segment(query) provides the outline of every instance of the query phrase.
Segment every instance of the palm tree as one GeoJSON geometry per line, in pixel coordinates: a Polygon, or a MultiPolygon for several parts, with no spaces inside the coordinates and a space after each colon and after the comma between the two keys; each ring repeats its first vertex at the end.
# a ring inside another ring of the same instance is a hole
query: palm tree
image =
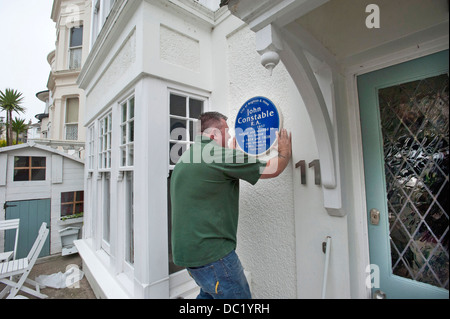
{"type": "Polygon", "coordinates": [[[21,105],[23,101],[23,97],[21,93],[16,90],[10,89],[5,89],[5,92],[0,91],[0,106],[7,114],[6,125],[7,123],[7,146],[12,146],[12,113],[15,112],[19,114],[19,112],[24,113],[26,109],[21,105]]]}
{"type": "Polygon", "coordinates": [[[25,119],[18,119],[16,116],[15,118],[12,122],[12,131],[16,132],[16,144],[20,143],[19,142],[19,135],[24,132],[27,131],[29,125],[25,124],[25,119]]]}

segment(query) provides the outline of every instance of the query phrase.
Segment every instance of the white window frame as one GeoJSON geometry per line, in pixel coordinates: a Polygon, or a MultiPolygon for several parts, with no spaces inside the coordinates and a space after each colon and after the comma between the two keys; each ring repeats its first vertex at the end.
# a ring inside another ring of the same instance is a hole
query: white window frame
{"type": "Polygon", "coordinates": [[[121,170],[132,169],[134,165],[134,150],[135,130],[134,124],[135,124],[134,118],[135,114],[136,100],[134,94],[125,99],[122,103],[119,103],[120,132],[120,161],[119,165],[121,170]],[[126,107],[126,119],[123,118],[123,108],[126,107]],[[131,101],[133,101],[133,114],[130,113],[131,107],[131,101]],[[134,137],[130,140],[130,136],[134,137]],[[125,157],[125,164],[123,161],[125,157]],[[132,129],[132,135],[130,133],[132,129]],[[132,157],[129,155],[133,155],[132,157]],[[129,159],[133,159],[132,161],[129,159]]]}
{"type": "Polygon", "coordinates": [[[79,135],[79,118],[80,104],[80,100],[78,96],[75,96],[71,97],[67,97],[65,101],[65,108],[64,127],[64,140],[78,141],[79,135]],[[74,99],[78,100],[78,121],[76,122],[67,122],[67,114],[68,112],[69,100],[71,100],[74,99]],[[67,138],[68,130],[69,127],[76,127],[76,139],[69,139],[67,138]]]}
{"type": "Polygon", "coordinates": [[[99,172],[99,178],[101,190],[101,239],[101,248],[109,255],[111,255],[111,193],[111,185],[112,187],[111,178],[111,172],[99,172]],[[108,183],[109,185],[108,189],[105,188],[108,183]]]}
{"type": "Polygon", "coordinates": [[[99,144],[98,151],[98,167],[99,171],[111,171],[112,155],[112,124],[113,126],[112,119],[112,111],[110,111],[99,120],[99,131],[98,140],[99,144]]]}
{"type": "MultiPolygon", "coordinates": [[[[186,152],[195,142],[196,127],[195,126],[198,122],[198,118],[194,118],[190,117],[190,99],[194,99],[203,102],[201,113],[207,112],[209,109],[209,97],[205,95],[202,95],[182,90],[172,88],[168,88],[168,97],[167,104],[168,122],[169,132],[167,132],[168,139],[169,143],[168,144],[169,158],[168,162],[169,172],[173,171],[175,165],[172,165],[170,159],[170,143],[181,143],[187,145],[186,152]],[[183,141],[176,140],[170,131],[170,127],[171,119],[185,120],[187,124],[186,127],[186,133],[185,140],[183,141]],[[171,100],[171,95],[175,95],[180,96],[186,98],[186,116],[182,116],[176,115],[171,114],[170,104],[171,100]],[[194,125],[193,135],[191,138],[190,127],[192,125],[194,125]]],[[[170,275],[171,278],[183,278],[182,281],[185,282],[192,279],[187,275],[186,270],[181,270],[179,271],[171,272],[170,275]]],[[[196,129],[200,130],[200,126],[196,129]]],[[[169,260],[169,264],[173,261],[169,260]]],[[[169,230],[168,228],[168,234],[170,234],[169,230]]],[[[174,280],[178,281],[179,279],[174,280]]],[[[167,213],[169,214],[169,210],[167,213]]],[[[169,243],[170,245],[170,238],[169,243]]]]}
{"type": "Polygon", "coordinates": [[[84,28],[83,24],[82,24],[78,26],[74,26],[69,29],[68,53],[68,59],[67,61],[69,70],[77,70],[81,69],[82,63],[82,50],[83,46],[84,28]],[[81,45],[71,47],[72,37],[72,29],[82,28],[82,40],[81,45]],[[72,60],[72,53],[76,51],[80,51],[79,64],[77,67],[73,67],[71,62],[72,60]]]}
{"type": "Polygon", "coordinates": [[[100,236],[101,248],[109,255],[111,255],[111,237],[112,233],[111,222],[111,194],[112,182],[113,180],[111,175],[112,161],[112,157],[113,115],[111,108],[107,113],[98,120],[98,178],[99,186],[101,191],[99,196],[100,202],[101,226],[101,238],[100,236]],[[109,184],[109,188],[105,187],[109,184]]]}
{"type": "Polygon", "coordinates": [[[135,240],[134,236],[135,232],[134,222],[135,218],[134,201],[135,203],[134,194],[134,171],[131,170],[123,172],[123,187],[122,187],[124,198],[123,205],[124,217],[123,215],[124,225],[123,229],[124,233],[124,246],[123,271],[131,278],[133,278],[134,269],[135,253],[135,240]]]}
{"type": "Polygon", "coordinates": [[[118,164],[119,175],[118,196],[121,206],[118,217],[122,222],[122,226],[119,231],[118,237],[122,242],[120,246],[122,256],[122,270],[128,280],[133,280],[134,276],[135,246],[135,227],[134,222],[135,218],[134,203],[134,184],[135,180],[134,165],[135,126],[136,97],[134,92],[130,92],[117,105],[117,113],[115,114],[118,124],[112,128],[119,130],[113,134],[119,139],[117,155],[119,159],[118,164]],[[132,151],[134,161],[130,162],[130,155],[132,151]],[[126,110],[125,119],[123,109],[126,105],[126,110]],[[123,160],[124,152],[125,154],[125,166],[123,160]],[[130,133],[131,128],[133,131],[132,136],[130,133]],[[132,141],[129,137],[133,136],[132,141]],[[129,107],[133,104],[133,108],[129,107]],[[131,108],[133,111],[131,114],[131,108]]]}
{"type": "Polygon", "coordinates": [[[88,159],[87,163],[88,167],[88,171],[91,172],[94,170],[95,160],[95,123],[90,126],[89,125],[88,132],[87,149],[88,153],[87,155],[88,159]]]}
{"type": "Polygon", "coordinates": [[[190,105],[189,103],[190,99],[198,100],[203,102],[202,114],[208,109],[208,97],[175,89],[168,89],[168,102],[169,124],[169,131],[170,127],[171,120],[181,120],[186,121],[186,135],[184,140],[175,139],[175,136],[170,131],[168,132],[169,140],[169,170],[174,170],[175,165],[171,164],[170,159],[170,150],[171,152],[170,143],[178,144],[176,143],[186,144],[186,151],[194,144],[196,129],[201,129],[196,127],[197,122],[198,124],[198,119],[190,117],[190,105]],[[175,95],[186,98],[186,116],[172,115],[170,109],[170,105],[171,95],[175,95]],[[192,124],[194,125],[193,132],[194,136],[191,136],[190,129],[192,124]]]}

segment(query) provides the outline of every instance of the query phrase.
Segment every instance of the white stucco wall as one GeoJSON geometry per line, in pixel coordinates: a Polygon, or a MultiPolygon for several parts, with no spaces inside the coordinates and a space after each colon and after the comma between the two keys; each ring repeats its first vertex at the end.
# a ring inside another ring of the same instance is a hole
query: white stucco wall
{"type": "MultiPolygon", "coordinates": [[[[255,50],[255,34],[245,26],[236,29],[227,36],[226,73],[228,80],[226,87],[228,106],[226,113],[230,117],[229,124],[233,128],[236,114],[245,101],[254,96],[264,96],[272,100],[279,108],[283,116],[284,127],[293,134],[293,159],[283,174],[275,179],[259,181],[254,187],[246,183],[241,182],[240,220],[238,236],[238,250],[245,268],[251,272],[253,293],[256,298],[321,298],[325,260],[325,256],[322,250],[322,244],[328,236],[332,237],[332,247],[327,285],[327,298],[350,298],[347,217],[331,217],[324,208],[322,187],[314,184],[314,169],[306,167],[307,185],[302,185],[300,179],[300,169],[295,169],[295,164],[301,160],[306,160],[306,165],[319,158],[311,122],[302,99],[285,67],[280,63],[271,75],[260,63],[260,56],[255,50]]],[[[213,101],[216,95],[225,93],[213,91],[213,101]]]]}
{"type": "MultiPolygon", "coordinates": [[[[259,181],[255,187],[241,181],[240,216],[238,238],[238,252],[247,271],[251,271],[253,293],[255,298],[296,298],[295,244],[293,184],[293,172],[291,164],[281,176],[275,179],[259,181]]],[[[229,78],[228,94],[229,98],[229,125],[233,127],[237,113],[246,100],[255,96],[265,96],[274,102],[280,110],[284,119],[284,126],[291,132],[294,125],[292,111],[293,94],[288,91],[293,87],[289,77],[284,67],[278,68],[271,78],[260,62],[260,57],[255,50],[255,42],[254,33],[247,28],[243,28],[231,35],[228,39],[227,65],[229,78]]],[[[297,96],[297,101],[302,102],[297,96]]]]}

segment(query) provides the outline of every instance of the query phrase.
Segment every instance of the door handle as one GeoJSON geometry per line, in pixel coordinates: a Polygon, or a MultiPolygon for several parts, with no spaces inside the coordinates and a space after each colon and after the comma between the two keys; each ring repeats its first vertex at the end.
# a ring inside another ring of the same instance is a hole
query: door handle
{"type": "Polygon", "coordinates": [[[380,220],[380,212],[376,209],[375,208],[370,210],[370,221],[372,225],[378,225],[380,220]]]}

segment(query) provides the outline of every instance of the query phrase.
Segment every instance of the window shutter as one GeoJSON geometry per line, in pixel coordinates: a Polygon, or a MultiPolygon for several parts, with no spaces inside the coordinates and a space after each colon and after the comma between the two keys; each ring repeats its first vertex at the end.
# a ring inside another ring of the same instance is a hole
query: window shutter
{"type": "Polygon", "coordinates": [[[6,186],[7,167],[7,158],[8,158],[7,154],[0,154],[0,186],[6,186]]]}
{"type": "Polygon", "coordinates": [[[63,183],[63,157],[59,155],[52,155],[52,183],[55,184],[59,184],[63,183]]]}

